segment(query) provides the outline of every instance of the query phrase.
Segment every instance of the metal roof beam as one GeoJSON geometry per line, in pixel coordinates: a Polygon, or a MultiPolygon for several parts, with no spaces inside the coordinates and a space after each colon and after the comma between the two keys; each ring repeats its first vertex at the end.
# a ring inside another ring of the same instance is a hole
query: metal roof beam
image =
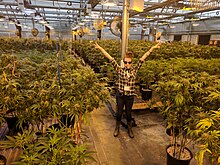
{"type": "Polygon", "coordinates": [[[195,11],[183,14],[181,14],[178,16],[173,15],[173,16],[161,18],[156,18],[145,22],[152,22],[162,20],[169,20],[173,18],[182,16],[183,18],[183,16],[194,15],[194,14],[206,12],[214,10],[219,10],[220,8],[220,7],[214,7],[212,8],[200,10],[195,11]]]}
{"type": "Polygon", "coordinates": [[[160,8],[163,8],[164,6],[168,6],[168,5],[176,3],[182,0],[167,0],[167,1],[160,3],[156,3],[156,4],[151,6],[144,9],[143,12],[131,11],[130,13],[130,17],[132,17],[138,14],[145,13],[146,13],[153,10],[160,8]]]}

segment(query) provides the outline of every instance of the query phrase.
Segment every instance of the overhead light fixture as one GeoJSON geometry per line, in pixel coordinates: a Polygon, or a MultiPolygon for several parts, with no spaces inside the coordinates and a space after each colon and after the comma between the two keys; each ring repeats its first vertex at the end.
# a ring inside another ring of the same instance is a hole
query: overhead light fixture
{"type": "Polygon", "coordinates": [[[147,16],[145,17],[149,19],[150,18],[154,18],[154,16],[147,16]]]}
{"type": "Polygon", "coordinates": [[[86,12],[87,14],[91,14],[92,8],[91,4],[87,4],[86,7],[86,12]]]}
{"type": "Polygon", "coordinates": [[[90,22],[92,20],[88,18],[85,18],[81,20],[84,22],[90,22]]]}
{"type": "Polygon", "coordinates": [[[169,27],[171,28],[172,29],[176,28],[177,27],[173,25],[169,27]]]}
{"type": "Polygon", "coordinates": [[[0,22],[1,22],[5,21],[5,17],[2,15],[0,15],[0,22]]]}
{"type": "Polygon", "coordinates": [[[15,22],[11,21],[9,21],[9,24],[15,24],[15,22]]]}
{"type": "Polygon", "coordinates": [[[74,27],[72,27],[73,32],[75,30],[77,30],[81,27],[78,25],[74,27]]]}
{"type": "Polygon", "coordinates": [[[4,28],[7,29],[8,27],[8,25],[4,25],[4,28]]]}
{"type": "Polygon", "coordinates": [[[168,22],[164,21],[160,22],[157,24],[161,23],[159,24],[164,25],[170,24],[168,22]]]}
{"type": "Polygon", "coordinates": [[[191,21],[200,20],[199,18],[192,18],[190,19],[191,21]]]}
{"type": "Polygon", "coordinates": [[[42,20],[44,18],[39,15],[37,15],[33,18],[36,20],[42,20]]]}
{"type": "Polygon", "coordinates": [[[46,26],[51,30],[52,30],[54,29],[55,28],[49,25],[46,26]]]}
{"type": "Polygon", "coordinates": [[[105,6],[117,6],[118,2],[117,0],[101,0],[101,4],[105,6]]]}
{"type": "Polygon", "coordinates": [[[98,34],[94,33],[90,32],[89,34],[88,32],[88,36],[96,36],[98,34]]]}
{"type": "Polygon", "coordinates": [[[201,25],[198,23],[194,23],[191,25],[195,27],[201,25]]]}
{"type": "Polygon", "coordinates": [[[92,18],[97,18],[101,15],[99,14],[101,13],[92,11],[90,15],[92,18]]]}
{"type": "Polygon", "coordinates": [[[185,6],[180,10],[189,11],[197,9],[195,8],[185,7],[185,6]]]}
{"type": "Polygon", "coordinates": [[[144,6],[144,0],[130,0],[130,10],[134,10],[139,12],[143,12],[144,6]]]}
{"type": "Polygon", "coordinates": [[[17,0],[18,6],[18,7],[20,10],[24,10],[25,9],[24,4],[24,0],[17,0]]]}
{"type": "Polygon", "coordinates": [[[36,12],[36,10],[35,9],[31,9],[27,8],[22,11],[23,13],[29,15],[37,13],[36,12]]]}
{"type": "Polygon", "coordinates": [[[78,25],[80,26],[84,26],[86,24],[83,22],[79,22],[78,25]]]}
{"type": "Polygon", "coordinates": [[[23,26],[20,24],[15,24],[18,26],[23,26]]]}
{"type": "Polygon", "coordinates": [[[49,23],[45,20],[40,20],[39,23],[46,25],[49,23]]]}
{"type": "Polygon", "coordinates": [[[135,28],[132,30],[136,32],[138,30],[135,28]]]}
{"type": "MultiPolygon", "coordinates": [[[[85,17],[81,19],[81,23],[82,22],[86,22],[85,23],[92,21],[91,20],[90,16],[85,16],[85,17]]],[[[80,20],[79,20],[79,21],[80,21],[80,20]]]]}

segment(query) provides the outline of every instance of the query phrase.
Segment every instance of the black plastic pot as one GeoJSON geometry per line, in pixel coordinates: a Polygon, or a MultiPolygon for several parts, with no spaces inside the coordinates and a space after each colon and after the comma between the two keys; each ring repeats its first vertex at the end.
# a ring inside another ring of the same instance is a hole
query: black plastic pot
{"type": "Polygon", "coordinates": [[[7,160],[6,157],[0,154],[0,165],[6,165],[7,164],[7,160]]]}
{"type": "Polygon", "coordinates": [[[172,145],[168,145],[166,149],[167,155],[167,165],[189,165],[191,160],[193,157],[192,153],[186,146],[185,148],[190,154],[190,158],[186,160],[182,160],[175,158],[168,153],[167,150],[168,148],[172,147],[172,145]]]}
{"type": "Polygon", "coordinates": [[[157,82],[153,81],[148,82],[151,84],[149,85],[153,85],[157,82]]]}
{"type": "Polygon", "coordinates": [[[10,130],[15,130],[17,126],[18,120],[19,119],[15,116],[6,116],[5,119],[7,123],[9,131],[10,130]]]}
{"type": "Polygon", "coordinates": [[[166,130],[166,134],[170,136],[173,136],[173,134],[176,136],[180,135],[179,134],[179,129],[177,128],[170,127],[172,128],[167,128],[166,130]]]}
{"type": "Polygon", "coordinates": [[[74,127],[75,119],[76,118],[69,115],[62,115],[62,116],[61,120],[63,124],[67,127],[71,127],[69,126],[74,127]]]}
{"type": "Polygon", "coordinates": [[[142,100],[148,100],[152,98],[152,90],[150,89],[142,89],[141,92],[142,100]]]}
{"type": "Polygon", "coordinates": [[[143,89],[148,89],[148,85],[146,84],[140,83],[139,88],[140,86],[140,91],[141,93],[143,89]]]}
{"type": "MultiPolygon", "coordinates": [[[[4,117],[7,123],[7,125],[9,130],[9,134],[15,134],[19,132],[22,132],[22,130],[18,125],[19,121],[18,117],[14,116],[6,116],[4,117]]],[[[25,128],[28,129],[29,125],[28,123],[22,123],[22,128],[25,129],[25,128]]]]}

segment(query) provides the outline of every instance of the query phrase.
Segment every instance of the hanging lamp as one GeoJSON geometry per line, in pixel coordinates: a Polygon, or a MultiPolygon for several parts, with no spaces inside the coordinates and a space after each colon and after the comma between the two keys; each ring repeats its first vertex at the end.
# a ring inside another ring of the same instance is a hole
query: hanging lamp
{"type": "Polygon", "coordinates": [[[101,4],[105,6],[117,6],[118,2],[117,0],[101,0],[101,4]]]}
{"type": "Polygon", "coordinates": [[[144,0],[130,0],[130,10],[134,10],[139,12],[143,12],[144,6],[144,0]]]}

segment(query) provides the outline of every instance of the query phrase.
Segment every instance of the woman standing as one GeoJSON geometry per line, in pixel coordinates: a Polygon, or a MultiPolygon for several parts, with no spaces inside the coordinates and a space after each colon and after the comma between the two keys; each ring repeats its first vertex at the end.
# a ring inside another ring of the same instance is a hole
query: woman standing
{"type": "Polygon", "coordinates": [[[132,108],[134,102],[135,90],[135,81],[137,73],[145,59],[146,59],[155,48],[159,48],[160,47],[160,43],[159,43],[152,47],[142,56],[134,67],[132,65],[132,60],[133,56],[132,52],[126,52],[126,53],[123,60],[124,66],[124,67],[119,66],[114,58],[104,50],[101,46],[96,43],[93,45],[98,49],[109,59],[119,76],[119,81],[118,90],[116,94],[117,111],[116,116],[116,127],[113,135],[116,137],[119,135],[119,130],[123,111],[124,105],[126,114],[128,129],[128,134],[130,138],[134,138],[134,135],[132,129],[132,124],[131,122],[132,118],[131,114],[132,108]]]}

